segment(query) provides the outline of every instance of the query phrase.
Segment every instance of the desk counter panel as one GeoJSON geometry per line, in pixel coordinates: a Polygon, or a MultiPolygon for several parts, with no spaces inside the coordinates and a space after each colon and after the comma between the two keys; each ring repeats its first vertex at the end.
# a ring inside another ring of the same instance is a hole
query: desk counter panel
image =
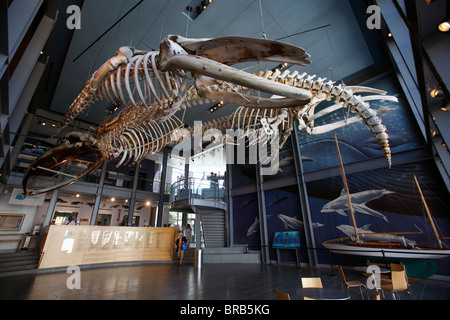
{"type": "Polygon", "coordinates": [[[173,259],[174,241],[178,230],[174,228],[124,227],[80,226],[60,226],[54,225],[49,227],[48,233],[41,254],[41,259],[39,265],[39,269],[53,268],[67,266],[104,263],[146,261],[169,261],[173,259]]]}

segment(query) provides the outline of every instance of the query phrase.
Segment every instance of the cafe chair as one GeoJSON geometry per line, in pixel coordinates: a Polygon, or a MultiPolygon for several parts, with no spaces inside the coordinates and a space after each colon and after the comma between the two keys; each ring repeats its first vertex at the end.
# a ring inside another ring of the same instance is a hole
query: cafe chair
{"type": "MultiPolygon", "coordinates": [[[[368,260],[367,259],[366,264],[368,267],[373,266],[377,266],[381,268],[389,268],[388,265],[380,263],[377,263],[371,262],[368,260]]],[[[390,279],[389,275],[383,274],[384,273],[378,275],[378,276],[380,279],[381,283],[386,283],[383,281],[390,281],[390,279]]],[[[366,277],[370,277],[373,275],[365,272],[364,272],[361,274],[366,277]]]]}
{"type": "Polygon", "coordinates": [[[321,280],[321,278],[317,277],[302,277],[301,280],[303,289],[304,288],[323,288],[321,280]]]}
{"type": "MultiPolygon", "coordinates": [[[[301,279],[303,289],[304,288],[323,288],[321,278],[315,277],[302,277],[301,279]]],[[[304,297],[304,300],[315,300],[315,299],[304,297]]]]}
{"type": "Polygon", "coordinates": [[[344,286],[346,284],[348,293],[350,294],[349,288],[354,288],[359,287],[361,294],[363,300],[364,300],[364,296],[362,291],[362,287],[364,287],[366,290],[367,288],[364,284],[357,280],[347,281],[346,278],[345,274],[341,266],[336,266],[339,272],[340,277],[342,281],[342,290],[344,286]]]}
{"type": "Polygon", "coordinates": [[[404,265],[402,263],[398,264],[394,263],[391,263],[390,266],[391,271],[404,271],[405,269],[404,265]]]}
{"type": "Polygon", "coordinates": [[[378,290],[374,290],[375,292],[375,300],[381,300],[380,292],[378,290]]]}
{"type": "Polygon", "coordinates": [[[277,287],[276,289],[276,291],[278,298],[278,300],[291,300],[290,297],[289,293],[284,292],[280,291],[277,287]]]}
{"type": "MultiPolygon", "coordinates": [[[[406,291],[414,299],[412,291],[410,289],[410,280],[407,275],[406,270],[404,265],[400,262],[399,264],[393,263],[390,264],[391,272],[393,271],[396,272],[400,272],[404,275],[407,287],[407,289],[403,291],[406,291]]],[[[387,280],[383,279],[382,278],[382,283],[389,286],[390,285],[392,285],[392,275],[391,278],[387,280]]]]}
{"type": "Polygon", "coordinates": [[[397,270],[391,270],[391,284],[380,285],[382,286],[380,287],[384,290],[391,292],[394,299],[396,299],[396,295],[398,292],[405,291],[409,291],[409,289],[407,280],[406,271],[405,270],[401,271],[397,270]]]}

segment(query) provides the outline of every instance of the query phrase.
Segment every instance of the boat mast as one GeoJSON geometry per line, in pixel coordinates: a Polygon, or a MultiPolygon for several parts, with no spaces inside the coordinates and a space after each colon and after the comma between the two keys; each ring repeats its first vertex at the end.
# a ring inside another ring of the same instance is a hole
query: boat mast
{"type": "Polygon", "coordinates": [[[358,242],[360,242],[359,236],[357,230],[355,218],[352,206],[351,199],[348,187],[345,173],[343,165],[341,156],[338,142],[337,138],[336,133],[334,133],[337,150],[339,158],[340,166],[344,184],[346,191],[348,201],[349,205],[349,208],[351,216],[355,234],[357,243],[358,242]]]}
{"type": "Polygon", "coordinates": [[[414,178],[420,194],[423,203],[429,219],[434,232],[438,242],[440,248],[443,249],[442,241],[441,240],[439,236],[436,228],[432,217],[426,202],[421,189],[419,185],[418,181],[415,175],[414,174],[414,178]]]}

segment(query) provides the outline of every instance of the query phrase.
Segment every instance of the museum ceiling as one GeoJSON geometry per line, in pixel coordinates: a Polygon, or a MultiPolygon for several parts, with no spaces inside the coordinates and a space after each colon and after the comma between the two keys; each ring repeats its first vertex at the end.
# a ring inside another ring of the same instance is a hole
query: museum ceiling
{"type": "MultiPolygon", "coordinates": [[[[65,12],[67,6],[77,1],[62,0],[53,42],[49,52],[48,65],[53,67],[53,72],[47,75],[47,93],[42,93],[38,107],[60,115],[65,114],[72,101],[76,98],[93,72],[116,53],[119,47],[130,45],[142,50],[157,50],[160,42],[166,35],[175,34],[191,38],[214,38],[226,36],[241,36],[261,39],[265,35],[268,40],[278,40],[304,48],[311,56],[311,65],[305,67],[289,66],[290,71],[298,70],[337,81],[365,73],[386,63],[386,58],[379,43],[382,35],[375,30],[368,30],[366,26],[368,16],[366,9],[368,4],[359,0],[324,0],[320,1],[300,0],[213,0],[204,11],[191,21],[183,12],[190,3],[194,9],[202,0],[170,0],[164,1],[144,0],[112,0],[78,1],[82,5],[81,16],[81,29],[72,31],[67,28],[66,19],[71,15],[65,12]]],[[[221,109],[211,114],[209,110],[210,105],[202,105],[187,109],[184,119],[186,123],[191,124],[196,120],[205,121],[230,114],[237,106],[228,104],[221,109]]],[[[98,103],[85,114],[77,118],[94,125],[98,124],[110,114],[108,103],[98,103]]],[[[245,65],[241,67],[264,71],[274,68],[277,64],[263,63],[259,65],[245,65]]]]}

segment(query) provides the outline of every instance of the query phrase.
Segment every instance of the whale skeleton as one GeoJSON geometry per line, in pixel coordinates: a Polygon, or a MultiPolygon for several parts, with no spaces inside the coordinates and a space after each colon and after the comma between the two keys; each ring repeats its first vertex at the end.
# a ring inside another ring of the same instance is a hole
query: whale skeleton
{"type": "Polygon", "coordinates": [[[234,64],[255,61],[259,64],[263,61],[304,66],[310,65],[309,54],[302,48],[276,41],[238,37],[226,37],[211,39],[190,39],[171,34],[162,40],[158,51],[143,51],[129,46],[121,47],[116,54],[93,73],[83,89],[70,106],[68,111],[56,128],[54,135],[58,134],[74,119],[98,101],[107,100],[119,109],[96,128],[94,135],[77,132],[72,132],[64,138],[64,144],[44,153],[33,162],[21,182],[26,195],[34,195],[59,188],[78,180],[99,167],[104,162],[119,158],[118,165],[133,165],[148,156],[194,135],[194,128],[186,128],[185,124],[174,115],[177,111],[194,107],[199,104],[221,101],[239,106],[232,114],[202,124],[201,133],[211,129],[241,129],[249,138],[254,130],[262,130],[263,134],[257,138],[263,142],[270,136],[278,134],[280,149],[291,134],[297,119],[299,129],[311,134],[321,134],[360,121],[367,127],[381,147],[390,168],[391,154],[388,134],[378,115],[393,109],[372,110],[369,102],[375,100],[385,100],[397,102],[396,98],[381,90],[360,86],[335,85],[333,81],[304,73],[276,70],[251,74],[233,67],[234,64]],[[92,153],[96,158],[89,167],[73,176],[46,186],[32,185],[31,180],[43,181],[42,177],[50,172],[61,171],[64,165],[87,155],[92,153]],[[343,108],[355,113],[355,117],[322,126],[315,126],[314,122],[320,117],[343,108]],[[325,101],[334,101],[334,105],[317,112],[316,108],[325,101]],[[187,81],[190,77],[195,84],[188,88],[187,81]]]}

